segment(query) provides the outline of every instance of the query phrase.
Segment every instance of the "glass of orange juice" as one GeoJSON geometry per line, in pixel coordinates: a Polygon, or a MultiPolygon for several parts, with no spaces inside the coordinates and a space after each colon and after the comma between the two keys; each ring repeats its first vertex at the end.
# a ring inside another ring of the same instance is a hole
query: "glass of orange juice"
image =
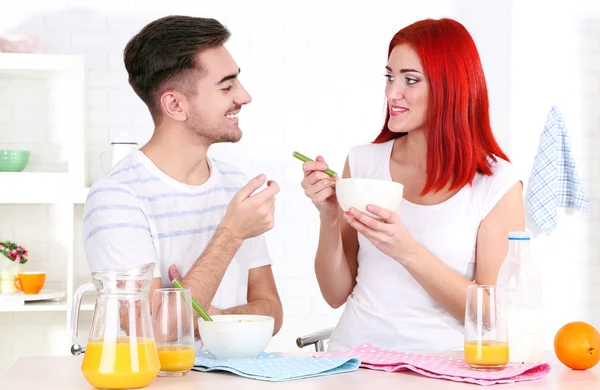
{"type": "Polygon", "coordinates": [[[464,338],[464,358],[466,362],[472,369],[486,371],[499,370],[504,368],[508,363],[509,355],[507,333],[507,324],[505,318],[505,311],[497,297],[497,287],[490,285],[473,285],[468,287],[466,302],[464,338]]]}
{"type": "Polygon", "coordinates": [[[153,328],[157,347],[160,366],[159,376],[183,376],[193,367],[195,358],[194,343],[194,331],[191,292],[189,288],[162,288],[154,290],[152,305],[153,328]]]}

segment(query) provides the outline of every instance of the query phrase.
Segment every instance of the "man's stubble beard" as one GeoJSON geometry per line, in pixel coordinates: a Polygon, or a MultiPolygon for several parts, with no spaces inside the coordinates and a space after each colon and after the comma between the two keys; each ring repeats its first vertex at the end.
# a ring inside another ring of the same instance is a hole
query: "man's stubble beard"
{"type": "Polygon", "coordinates": [[[203,120],[201,115],[197,113],[193,113],[188,120],[189,121],[188,128],[193,134],[211,141],[211,143],[236,143],[240,141],[242,137],[242,133],[238,126],[238,132],[234,132],[213,126],[209,125],[205,120],[203,120]]]}

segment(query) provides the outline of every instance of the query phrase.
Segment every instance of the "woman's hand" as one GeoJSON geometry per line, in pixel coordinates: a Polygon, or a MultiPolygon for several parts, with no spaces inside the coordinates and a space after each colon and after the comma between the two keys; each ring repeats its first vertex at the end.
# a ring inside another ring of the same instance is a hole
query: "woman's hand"
{"type": "Polygon", "coordinates": [[[304,178],[301,183],[307,197],[309,197],[322,216],[337,218],[339,206],[335,194],[335,187],[336,177],[331,177],[323,172],[328,166],[322,157],[318,156],[316,161],[308,161],[303,164],[304,178]]]}
{"type": "Polygon", "coordinates": [[[367,205],[367,211],[380,217],[381,221],[352,207],[348,212],[344,212],[344,218],[349,224],[366,238],[383,253],[393,258],[402,264],[410,256],[416,254],[419,245],[413,238],[397,213],[391,211],[374,205],[367,205]]]}

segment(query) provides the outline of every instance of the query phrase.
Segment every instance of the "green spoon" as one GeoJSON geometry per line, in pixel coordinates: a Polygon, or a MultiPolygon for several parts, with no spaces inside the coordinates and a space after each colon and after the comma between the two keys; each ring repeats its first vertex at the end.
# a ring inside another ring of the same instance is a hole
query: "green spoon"
{"type": "MultiPolygon", "coordinates": [[[[313,161],[315,161],[298,152],[293,152],[293,157],[294,157],[304,162],[313,161]]],[[[334,171],[330,169],[327,169],[323,172],[325,173],[332,177],[336,177],[337,175],[338,174],[334,171]]]]}

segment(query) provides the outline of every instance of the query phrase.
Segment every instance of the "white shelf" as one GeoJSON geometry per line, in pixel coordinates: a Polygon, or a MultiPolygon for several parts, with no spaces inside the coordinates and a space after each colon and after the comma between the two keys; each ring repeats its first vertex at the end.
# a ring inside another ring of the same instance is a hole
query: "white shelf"
{"type": "Polygon", "coordinates": [[[0,73],[31,76],[33,72],[53,72],[60,71],[64,72],[77,71],[83,68],[84,60],[82,56],[64,55],[32,54],[10,53],[0,53],[0,73]]]}
{"type": "Polygon", "coordinates": [[[0,204],[42,204],[63,203],[84,204],[90,189],[86,188],[79,189],[73,188],[69,174],[65,173],[20,172],[0,172],[0,185],[6,188],[10,185],[11,191],[0,191],[0,204]]]}
{"type": "Polygon", "coordinates": [[[7,191],[0,191],[0,204],[37,204],[62,203],[72,195],[72,185],[68,173],[17,172],[0,172],[0,184],[7,191]]]}
{"type": "Polygon", "coordinates": [[[78,190],[74,190],[73,195],[73,203],[76,204],[84,204],[89,193],[90,189],[91,188],[83,188],[85,189],[78,190]]]}
{"type": "MultiPolygon", "coordinates": [[[[66,166],[63,172],[20,172],[16,173],[0,172],[0,185],[5,190],[0,192],[0,204],[44,204],[53,205],[48,210],[48,226],[52,227],[51,244],[64,249],[66,253],[66,266],[61,263],[60,271],[63,275],[55,281],[66,296],[62,301],[35,301],[18,304],[0,303],[0,313],[14,313],[11,321],[15,324],[19,323],[19,315],[24,316],[26,312],[59,312],[60,316],[40,316],[40,322],[56,325],[57,321],[63,322],[65,331],[70,330],[75,276],[75,240],[79,240],[75,228],[77,205],[85,202],[89,189],[84,188],[86,184],[86,144],[85,140],[86,120],[86,68],[83,55],[25,54],[0,53],[0,79],[14,79],[16,86],[20,79],[42,79],[46,87],[43,92],[48,97],[49,113],[47,126],[40,126],[41,130],[52,129],[52,137],[45,137],[42,133],[36,139],[36,149],[40,150],[40,145],[51,143],[53,148],[60,147],[60,166],[66,166]]],[[[80,310],[87,313],[94,309],[95,298],[94,294],[84,297],[80,310]]],[[[28,235],[26,230],[18,240],[26,245],[31,241],[39,240],[32,228],[32,234],[28,235]]],[[[23,329],[23,337],[28,338],[37,336],[31,332],[40,332],[40,327],[33,329],[23,329]]],[[[15,349],[15,345],[9,343],[1,348],[15,351],[16,358],[27,352],[15,349]]],[[[23,222],[16,220],[3,221],[7,226],[18,225],[23,222]]],[[[0,324],[7,320],[8,315],[0,316],[0,324]]],[[[42,158],[37,158],[36,162],[40,163],[42,158]]]]}
{"type": "Polygon", "coordinates": [[[19,292],[7,294],[0,294],[0,311],[7,312],[55,311],[66,310],[66,296],[65,291],[50,289],[44,289],[38,294],[32,294],[30,295],[19,292]]]}
{"type": "MultiPolygon", "coordinates": [[[[22,305],[0,305],[0,312],[58,312],[70,310],[72,309],[66,304],[66,301],[57,302],[47,301],[39,302],[26,303],[22,305]]],[[[82,303],[80,311],[94,311],[94,303],[88,303],[86,304],[82,303]]]]}
{"type": "MultiPolygon", "coordinates": [[[[71,306],[67,304],[66,298],[60,301],[40,301],[26,302],[23,304],[16,304],[4,302],[0,303],[0,312],[52,312],[71,311],[71,306]]],[[[82,301],[80,311],[93,311],[95,306],[95,296],[92,295],[84,297],[82,301]]]]}
{"type": "Polygon", "coordinates": [[[39,302],[35,302],[20,304],[0,304],[0,312],[37,312],[60,311],[66,311],[67,306],[65,301],[56,302],[50,301],[43,301],[39,302]]]}

